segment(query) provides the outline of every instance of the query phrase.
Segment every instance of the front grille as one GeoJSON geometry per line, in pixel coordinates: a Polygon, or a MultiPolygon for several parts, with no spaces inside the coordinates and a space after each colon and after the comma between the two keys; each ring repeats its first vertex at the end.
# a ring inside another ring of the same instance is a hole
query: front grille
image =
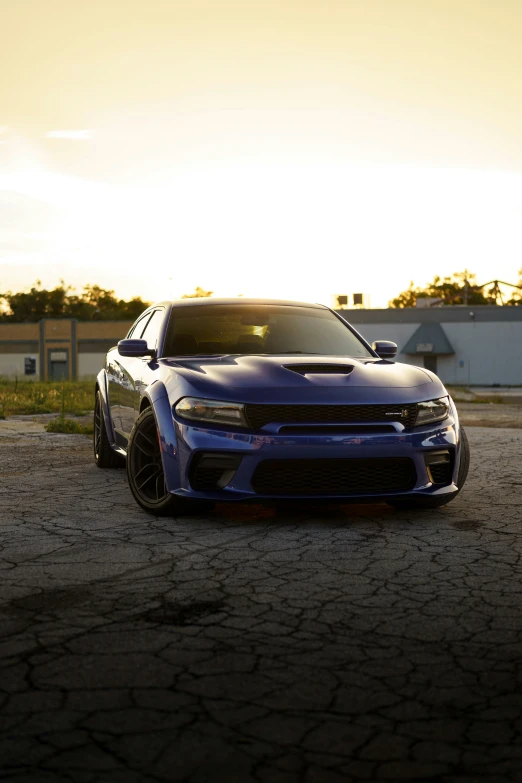
{"type": "Polygon", "coordinates": [[[258,494],[275,495],[338,495],[383,494],[413,490],[416,480],[416,471],[413,461],[408,458],[369,458],[364,459],[314,459],[268,460],[260,462],[254,472],[251,482],[253,490],[258,494]]]}
{"type": "Polygon", "coordinates": [[[417,413],[417,404],[402,405],[362,404],[357,405],[283,404],[247,404],[245,412],[251,428],[257,430],[270,423],[299,424],[339,424],[377,422],[386,423],[397,421],[409,428],[413,427],[417,413]]]}

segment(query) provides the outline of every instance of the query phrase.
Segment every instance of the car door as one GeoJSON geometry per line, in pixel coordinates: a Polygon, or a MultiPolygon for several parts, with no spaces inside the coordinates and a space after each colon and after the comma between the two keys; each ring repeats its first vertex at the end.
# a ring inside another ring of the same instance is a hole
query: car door
{"type": "MultiPolygon", "coordinates": [[[[117,430],[117,437],[121,445],[125,445],[134,421],[134,398],[136,390],[135,375],[139,373],[141,360],[130,357],[123,357],[117,352],[114,362],[118,388],[116,393],[117,401],[117,424],[115,423],[117,430]]],[[[140,339],[146,325],[152,315],[152,311],[147,311],[136,323],[128,333],[127,338],[140,339]]]]}
{"type": "MultiPolygon", "coordinates": [[[[139,414],[139,407],[142,395],[144,391],[154,379],[156,364],[154,360],[150,356],[139,359],[140,367],[136,378],[135,419],[139,414]]],[[[142,334],[142,339],[146,340],[148,349],[157,351],[158,347],[159,338],[162,332],[165,316],[165,308],[157,308],[148,322],[142,334]]]]}
{"type": "MultiPolygon", "coordinates": [[[[144,376],[151,358],[146,356],[139,358],[130,358],[126,357],[122,363],[123,375],[121,385],[121,411],[122,429],[124,436],[128,439],[135,421],[138,416],[141,397],[144,389],[148,384],[144,376]]],[[[157,340],[164,316],[164,308],[157,308],[149,313],[143,328],[137,328],[133,334],[133,338],[146,340],[149,348],[156,350],[157,340]]]]}

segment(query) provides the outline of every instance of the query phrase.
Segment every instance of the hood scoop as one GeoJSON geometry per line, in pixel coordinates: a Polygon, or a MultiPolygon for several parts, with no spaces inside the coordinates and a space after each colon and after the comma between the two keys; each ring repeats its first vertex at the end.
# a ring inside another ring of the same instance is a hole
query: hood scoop
{"type": "Polygon", "coordinates": [[[301,364],[283,365],[286,369],[301,375],[304,376],[308,374],[322,374],[327,375],[338,374],[347,375],[351,373],[354,369],[353,365],[343,364],[312,364],[309,363],[305,364],[301,364]]]}

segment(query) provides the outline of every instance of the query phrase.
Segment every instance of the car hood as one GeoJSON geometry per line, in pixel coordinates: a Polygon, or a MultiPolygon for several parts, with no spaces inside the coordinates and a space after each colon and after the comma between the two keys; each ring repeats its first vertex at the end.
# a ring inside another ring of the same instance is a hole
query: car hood
{"type": "Polygon", "coordinates": [[[433,373],[415,366],[375,359],[363,360],[331,356],[295,356],[229,355],[217,357],[200,357],[181,359],[160,359],[159,363],[165,371],[167,385],[173,392],[183,378],[189,388],[187,393],[211,398],[233,400],[240,402],[361,402],[412,402],[435,398],[447,394],[442,383],[433,373]]]}

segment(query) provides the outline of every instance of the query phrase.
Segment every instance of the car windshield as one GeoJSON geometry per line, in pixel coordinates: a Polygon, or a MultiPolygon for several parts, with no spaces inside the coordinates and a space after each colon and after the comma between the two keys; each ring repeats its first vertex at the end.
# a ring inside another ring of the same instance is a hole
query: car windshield
{"type": "Polygon", "coordinates": [[[357,357],[371,357],[371,353],[350,329],[329,310],[317,308],[280,305],[196,305],[174,308],[171,315],[163,353],[164,356],[221,355],[225,354],[250,355],[312,354],[357,357]]]}

